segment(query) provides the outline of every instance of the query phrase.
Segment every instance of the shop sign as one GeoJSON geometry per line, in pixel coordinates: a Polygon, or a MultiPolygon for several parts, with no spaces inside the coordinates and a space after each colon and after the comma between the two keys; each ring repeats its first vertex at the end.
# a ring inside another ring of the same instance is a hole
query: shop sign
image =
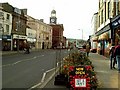
{"type": "Polygon", "coordinates": [[[113,22],[112,23],[112,27],[114,28],[118,26],[119,24],[120,26],[120,18],[118,19],[113,22]]]}
{"type": "Polygon", "coordinates": [[[13,39],[27,39],[27,36],[19,35],[13,35],[13,39]]]}
{"type": "Polygon", "coordinates": [[[4,40],[8,40],[12,38],[11,37],[10,35],[2,35],[2,39],[4,40]]]}

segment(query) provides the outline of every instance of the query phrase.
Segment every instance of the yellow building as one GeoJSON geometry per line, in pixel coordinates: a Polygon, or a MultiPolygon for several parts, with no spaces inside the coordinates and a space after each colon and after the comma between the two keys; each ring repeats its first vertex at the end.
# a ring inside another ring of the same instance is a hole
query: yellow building
{"type": "Polygon", "coordinates": [[[27,25],[31,28],[35,30],[36,30],[36,39],[35,48],[38,49],[47,49],[52,47],[52,27],[43,22],[43,19],[40,20],[32,18],[32,17],[27,15],[27,20],[28,18],[27,23],[27,25]]]}
{"type": "Polygon", "coordinates": [[[102,55],[108,56],[109,48],[111,46],[113,34],[111,30],[111,24],[110,26],[111,19],[118,15],[120,10],[120,3],[119,5],[120,1],[118,0],[99,0],[99,6],[98,15],[97,32],[95,34],[98,38],[97,52],[102,55]]]}

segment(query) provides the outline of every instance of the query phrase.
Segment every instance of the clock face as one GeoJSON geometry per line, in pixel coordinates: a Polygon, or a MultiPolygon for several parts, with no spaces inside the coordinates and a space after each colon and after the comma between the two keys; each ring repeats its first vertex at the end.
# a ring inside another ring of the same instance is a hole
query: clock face
{"type": "Polygon", "coordinates": [[[55,20],[56,19],[51,19],[51,22],[54,22],[55,20]]]}

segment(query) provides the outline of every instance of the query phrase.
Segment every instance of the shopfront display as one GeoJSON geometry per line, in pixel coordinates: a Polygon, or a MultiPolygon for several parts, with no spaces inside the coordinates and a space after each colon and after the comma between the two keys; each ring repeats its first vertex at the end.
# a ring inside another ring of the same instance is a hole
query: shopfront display
{"type": "Polygon", "coordinates": [[[11,50],[11,44],[12,42],[11,35],[2,35],[2,50],[5,51],[11,50]]]}
{"type": "Polygon", "coordinates": [[[13,44],[12,42],[13,50],[17,51],[15,50],[23,50],[24,48],[24,41],[28,40],[27,39],[27,36],[22,35],[18,35],[14,34],[13,37],[13,44]]]}

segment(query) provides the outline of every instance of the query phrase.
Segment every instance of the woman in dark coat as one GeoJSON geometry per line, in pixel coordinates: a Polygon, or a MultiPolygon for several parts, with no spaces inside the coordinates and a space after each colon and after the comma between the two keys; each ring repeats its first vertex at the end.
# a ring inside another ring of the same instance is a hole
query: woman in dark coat
{"type": "Polygon", "coordinates": [[[116,59],[115,61],[114,55],[114,51],[115,47],[113,46],[112,45],[109,52],[110,58],[110,69],[114,68],[115,70],[116,59]]]}

